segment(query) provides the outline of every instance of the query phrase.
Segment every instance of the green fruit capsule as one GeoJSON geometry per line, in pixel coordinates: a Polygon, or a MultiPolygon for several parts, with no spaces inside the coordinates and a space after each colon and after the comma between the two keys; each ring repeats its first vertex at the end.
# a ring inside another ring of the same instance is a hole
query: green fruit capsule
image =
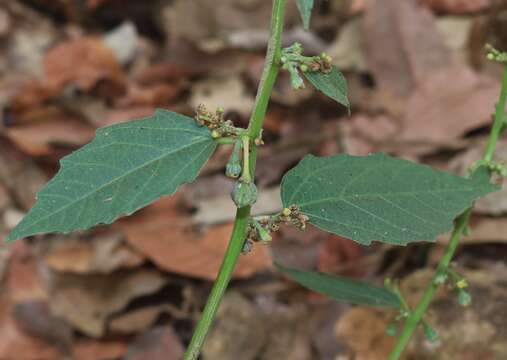
{"type": "Polygon", "coordinates": [[[226,167],[225,175],[228,177],[233,178],[238,178],[241,173],[242,169],[242,168],[239,162],[235,162],[237,163],[228,163],[226,167]]]}
{"type": "Polygon", "coordinates": [[[242,170],[242,168],[240,162],[240,156],[242,148],[242,144],[241,140],[237,140],[234,144],[234,147],[229,160],[226,166],[226,171],[225,173],[227,177],[236,178],[241,174],[242,170]]]}
{"type": "Polygon", "coordinates": [[[244,182],[240,180],[236,182],[236,183],[231,194],[231,198],[238,208],[241,208],[255,203],[257,199],[257,189],[254,183],[249,182],[249,183],[244,182]]]}

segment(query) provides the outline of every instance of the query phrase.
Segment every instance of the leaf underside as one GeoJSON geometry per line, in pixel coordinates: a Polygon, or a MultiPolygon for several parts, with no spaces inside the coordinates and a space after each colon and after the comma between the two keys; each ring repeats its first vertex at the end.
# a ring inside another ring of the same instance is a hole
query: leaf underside
{"type": "Polygon", "coordinates": [[[349,303],[376,306],[388,306],[397,308],[400,307],[400,301],[398,296],[392,292],[384,288],[375,286],[361,281],[354,280],[349,278],[333,276],[318,272],[306,271],[290,268],[275,264],[278,269],[286,274],[292,279],[305,287],[328,296],[333,299],[349,303]]]}
{"type": "Polygon", "coordinates": [[[297,6],[300,13],[303,24],[304,29],[307,30],[309,29],[310,21],[313,8],[314,4],[314,0],[297,0],[297,6]]]}
{"type": "Polygon", "coordinates": [[[122,215],[128,215],[165,195],[173,194],[181,184],[192,181],[216,147],[216,143],[211,137],[208,128],[198,126],[192,118],[164,110],[157,110],[153,116],[104,128],[98,130],[96,138],[90,143],[61,160],[59,173],[37,194],[37,203],[8,236],[8,241],[40,233],[53,232],[67,232],[89,228],[100,223],[109,224],[122,215]]]}
{"type": "Polygon", "coordinates": [[[313,72],[309,71],[304,73],[304,74],[307,79],[314,87],[322,92],[327,96],[341,104],[345,106],[350,111],[350,104],[347,96],[348,92],[346,79],[341,72],[337,70],[337,69],[334,65],[330,72],[326,73],[318,72],[313,72]]]}
{"type": "Polygon", "coordinates": [[[438,234],[448,231],[453,227],[453,219],[471,205],[474,200],[499,188],[482,179],[469,179],[453,175],[402,159],[397,159],[380,153],[364,156],[337,155],[330,157],[307,156],[284,176],[281,187],[283,206],[298,205],[302,213],[308,216],[311,223],[326,231],[349,238],[359,243],[367,245],[374,240],[399,245],[404,245],[412,241],[434,240],[438,234]]]}

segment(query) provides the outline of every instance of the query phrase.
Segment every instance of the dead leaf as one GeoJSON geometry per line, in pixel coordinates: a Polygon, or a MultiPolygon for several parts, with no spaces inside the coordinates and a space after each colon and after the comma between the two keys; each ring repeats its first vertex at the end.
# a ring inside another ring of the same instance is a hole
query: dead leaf
{"type": "Polygon", "coordinates": [[[44,59],[45,82],[47,86],[55,92],[59,92],[65,87],[70,84],[74,84],[84,91],[91,91],[99,81],[104,80],[111,82],[114,87],[121,90],[125,81],[123,72],[112,50],[105,45],[100,39],[92,37],[84,37],[77,39],[68,41],[61,43],[48,51],[44,59]]]}
{"type": "Polygon", "coordinates": [[[105,334],[107,319],[114,313],[121,310],[131,301],[140,296],[154,293],[162,288],[167,282],[167,278],[157,271],[151,270],[137,270],[116,272],[105,275],[89,275],[53,274],[49,280],[50,294],[50,304],[53,314],[65,320],[84,333],[93,337],[99,337],[105,334]]]}
{"type": "Polygon", "coordinates": [[[87,360],[98,359],[102,360],[109,359],[119,359],[127,352],[127,345],[125,341],[119,340],[104,340],[96,341],[87,339],[83,339],[74,343],[73,350],[73,360],[87,360]]]}
{"type": "Polygon", "coordinates": [[[498,83],[494,80],[477,74],[467,68],[457,67],[434,72],[425,79],[407,101],[400,138],[411,141],[422,140],[437,142],[451,141],[471,130],[489,124],[490,116],[493,111],[499,89],[498,83]]]}
{"type": "Polygon", "coordinates": [[[71,327],[66,323],[52,314],[46,301],[40,300],[30,300],[14,304],[13,310],[13,316],[17,323],[23,331],[30,335],[38,338],[58,347],[63,353],[70,354],[71,350],[72,335],[73,335],[71,327]]]}
{"type": "Polygon", "coordinates": [[[340,32],[332,44],[328,48],[326,51],[333,59],[333,63],[340,69],[363,71],[367,70],[367,60],[365,54],[364,36],[361,27],[361,18],[357,18],[349,21],[341,28],[340,32]]]}
{"type": "Polygon", "coordinates": [[[366,11],[363,21],[363,27],[367,56],[368,65],[380,87],[385,88],[399,96],[407,96],[429,75],[450,65],[450,55],[436,26],[435,20],[430,11],[416,0],[409,0],[400,2],[396,0],[388,0],[380,1],[372,0],[367,2],[366,11]]]}
{"type": "Polygon", "coordinates": [[[12,201],[19,205],[24,209],[30,208],[35,202],[35,195],[47,181],[47,176],[33,163],[31,159],[17,149],[9,142],[0,138],[0,181],[8,190],[12,197],[12,201]]]}
{"type": "Polygon", "coordinates": [[[346,345],[349,350],[349,356],[357,360],[379,360],[387,358],[397,339],[385,335],[385,330],[388,320],[381,312],[372,308],[360,307],[354,307],[343,315],[336,324],[335,329],[336,336],[340,342],[346,345]]]}
{"type": "Polygon", "coordinates": [[[178,360],[182,358],[184,353],[184,348],[171,326],[165,326],[163,327],[156,327],[140,335],[129,347],[124,360],[143,360],[147,359],[154,360],[178,360]]]}
{"type": "Polygon", "coordinates": [[[352,241],[346,238],[332,235],[329,235],[324,246],[320,249],[318,270],[325,273],[330,273],[351,276],[357,275],[361,273],[361,269],[355,269],[349,265],[356,263],[363,255],[363,247],[352,241]],[[350,271],[341,271],[344,267],[348,267],[350,271]]]}
{"type": "Polygon", "coordinates": [[[115,270],[121,269],[138,267],[144,262],[144,258],[127,245],[120,234],[114,233],[99,235],[94,236],[90,239],[79,239],[73,238],[57,239],[49,243],[49,248],[45,257],[46,264],[54,271],[80,274],[99,273],[110,273],[115,270]]]}
{"type": "Polygon", "coordinates": [[[254,99],[253,95],[247,92],[245,86],[239,77],[210,78],[194,83],[192,90],[192,96],[190,100],[191,107],[196,108],[200,104],[206,104],[207,108],[211,109],[215,109],[219,107],[223,107],[229,111],[236,111],[243,116],[247,117],[253,107],[254,99]]]}
{"type": "Polygon", "coordinates": [[[422,1],[431,7],[434,11],[441,12],[445,12],[455,14],[461,14],[474,13],[485,10],[491,6],[491,0],[424,0],[422,1]]]}
{"type": "Polygon", "coordinates": [[[155,305],[143,307],[112,318],[109,324],[109,329],[115,333],[126,334],[139,333],[145,331],[154,324],[158,317],[166,310],[165,305],[161,304],[162,305],[155,305]]]}
{"type": "Polygon", "coordinates": [[[230,360],[234,359],[251,360],[255,359],[268,360],[290,359],[295,360],[309,360],[314,358],[311,352],[307,323],[309,319],[308,313],[303,306],[295,305],[291,306],[279,303],[274,300],[264,298],[258,305],[248,300],[237,292],[228,292],[223,300],[217,314],[215,325],[209,334],[203,348],[203,358],[208,359],[230,360]],[[277,334],[271,337],[270,334],[277,334]]]}
{"type": "MultiPolygon", "coordinates": [[[[221,264],[223,255],[227,246],[232,228],[232,223],[227,223],[206,228],[199,232],[191,225],[190,216],[182,216],[178,207],[178,198],[173,196],[161,200],[145,209],[138,215],[121,220],[118,224],[124,231],[127,237],[127,241],[136,249],[151,260],[162,269],[184,275],[214,280],[221,264]]],[[[240,257],[233,276],[239,278],[246,278],[261,270],[265,269],[270,266],[271,261],[265,247],[257,246],[249,255],[240,257]]]]}
{"type": "Polygon", "coordinates": [[[33,360],[33,359],[42,360],[53,360],[59,358],[60,353],[56,347],[38,338],[29,335],[22,331],[12,316],[12,304],[8,302],[4,299],[0,299],[0,331],[2,335],[0,339],[0,359],[33,360]]]}
{"type": "Polygon", "coordinates": [[[95,135],[95,129],[79,120],[60,114],[65,116],[60,118],[56,118],[51,121],[35,122],[27,125],[10,127],[5,132],[8,137],[24,152],[32,156],[39,156],[48,155],[53,152],[53,145],[62,145],[76,147],[83,145],[91,140],[95,135]]]}
{"type": "Polygon", "coordinates": [[[6,276],[5,288],[10,300],[14,303],[33,300],[43,300],[47,299],[47,293],[42,276],[39,271],[36,254],[33,248],[24,241],[20,240],[10,245],[12,253],[8,270],[6,276]]]}

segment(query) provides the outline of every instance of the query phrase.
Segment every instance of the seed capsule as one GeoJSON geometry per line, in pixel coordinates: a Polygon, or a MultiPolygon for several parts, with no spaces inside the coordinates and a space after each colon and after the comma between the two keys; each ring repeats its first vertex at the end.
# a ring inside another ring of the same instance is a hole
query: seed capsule
{"type": "Polygon", "coordinates": [[[249,205],[253,205],[256,201],[258,192],[256,187],[254,183],[246,183],[240,180],[236,182],[236,183],[231,194],[231,198],[238,208],[241,208],[249,205]]]}

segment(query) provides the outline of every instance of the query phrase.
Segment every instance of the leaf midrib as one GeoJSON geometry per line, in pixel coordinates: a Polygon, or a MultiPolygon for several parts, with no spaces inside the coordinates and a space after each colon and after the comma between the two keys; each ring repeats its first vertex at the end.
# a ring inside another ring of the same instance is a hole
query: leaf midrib
{"type": "Polygon", "coordinates": [[[357,194],[346,196],[329,197],[307,202],[303,203],[299,203],[296,205],[303,206],[307,206],[319,204],[329,202],[335,202],[351,200],[356,199],[360,199],[369,198],[373,199],[377,197],[390,196],[411,196],[424,194],[445,193],[450,193],[465,192],[475,190],[471,188],[462,188],[460,189],[431,190],[419,191],[414,191],[396,192],[386,193],[364,194],[357,194]]]}

